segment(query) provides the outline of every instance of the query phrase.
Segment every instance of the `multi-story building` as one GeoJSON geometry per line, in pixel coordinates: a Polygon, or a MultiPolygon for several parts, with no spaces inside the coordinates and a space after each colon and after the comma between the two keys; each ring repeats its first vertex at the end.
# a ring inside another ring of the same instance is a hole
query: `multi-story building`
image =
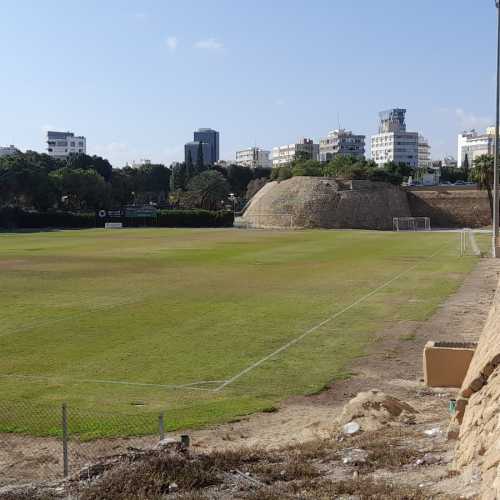
{"type": "Polygon", "coordinates": [[[379,133],[373,136],[371,140],[371,152],[372,158],[379,166],[383,166],[387,162],[401,163],[414,168],[418,167],[418,132],[406,132],[405,114],[407,110],[396,108],[379,113],[379,133]]]}
{"type": "Polygon", "coordinates": [[[187,164],[189,155],[190,155],[192,164],[195,165],[198,159],[198,152],[201,145],[202,150],[203,160],[203,165],[206,166],[213,165],[210,160],[212,152],[211,145],[207,143],[203,142],[195,141],[187,142],[184,147],[185,151],[185,160],[187,164]]]}
{"type": "Polygon", "coordinates": [[[361,159],[365,157],[365,135],[356,135],[349,131],[342,129],[330,131],[326,138],[320,139],[319,148],[319,158],[321,162],[326,162],[340,155],[345,156],[352,156],[361,159]]]}
{"type": "Polygon", "coordinates": [[[210,153],[207,159],[206,158],[206,163],[210,165],[215,165],[219,160],[219,132],[210,128],[201,128],[194,132],[194,141],[209,144],[210,148],[210,153]]]}
{"type": "Polygon", "coordinates": [[[71,132],[67,132],[47,131],[47,151],[49,155],[55,158],[64,159],[74,154],[86,153],[86,138],[82,136],[76,136],[71,132]]]}
{"type": "Polygon", "coordinates": [[[271,155],[272,163],[273,167],[281,166],[289,164],[293,161],[299,153],[303,153],[308,159],[319,160],[319,144],[314,143],[313,139],[301,138],[296,143],[273,148],[271,155]]]}
{"type": "Polygon", "coordinates": [[[495,127],[489,127],[484,134],[480,134],[475,130],[465,131],[458,135],[458,140],[457,163],[458,167],[463,167],[466,157],[470,168],[471,166],[472,168],[474,160],[479,156],[484,155],[494,155],[495,139],[495,127]]]}
{"type": "Polygon", "coordinates": [[[201,128],[194,132],[194,140],[185,144],[185,161],[187,162],[189,151],[191,154],[192,163],[196,163],[199,146],[201,144],[203,155],[203,163],[205,166],[214,165],[219,161],[219,132],[209,128],[201,128]]]}
{"type": "Polygon", "coordinates": [[[270,159],[270,151],[264,150],[260,148],[256,147],[246,149],[242,150],[236,152],[236,164],[247,167],[252,168],[262,167],[263,168],[268,168],[272,167],[272,162],[270,159]]]}
{"type": "Polygon", "coordinates": [[[20,152],[15,146],[11,145],[10,146],[0,147],[0,157],[5,156],[11,156],[19,154],[20,152]]]}
{"type": "Polygon", "coordinates": [[[418,137],[418,168],[428,169],[432,167],[431,152],[431,148],[427,139],[420,134],[418,137]]]}

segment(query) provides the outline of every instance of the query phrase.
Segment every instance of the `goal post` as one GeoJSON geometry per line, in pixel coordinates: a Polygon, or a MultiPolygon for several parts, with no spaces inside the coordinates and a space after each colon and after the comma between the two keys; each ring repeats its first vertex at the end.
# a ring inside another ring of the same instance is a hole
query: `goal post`
{"type": "Polygon", "coordinates": [[[431,231],[431,222],[429,217],[393,217],[393,230],[397,232],[402,231],[431,231]]]}
{"type": "Polygon", "coordinates": [[[462,257],[468,255],[481,256],[481,251],[477,243],[475,236],[474,231],[468,228],[464,228],[460,233],[460,256],[462,257]]]}

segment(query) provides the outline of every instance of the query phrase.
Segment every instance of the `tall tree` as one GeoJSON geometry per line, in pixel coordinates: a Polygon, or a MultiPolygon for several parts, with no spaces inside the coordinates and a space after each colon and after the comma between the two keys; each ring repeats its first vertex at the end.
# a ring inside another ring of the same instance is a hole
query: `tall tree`
{"type": "Polygon", "coordinates": [[[197,173],[201,173],[204,169],[203,147],[203,143],[200,141],[198,144],[197,154],[196,167],[197,173]]]}
{"type": "Polygon", "coordinates": [[[466,153],[463,163],[462,167],[463,169],[463,173],[466,181],[467,180],[469,179],[470,172],[470,168],[468,156],[466,153]]]}
{"type": "Polygon", "coordinates": [[[494,159],[492,155],[481,155],[473,161],[472,178],[477,183],[479,188],[487,191],[490,207],[491,214],[493,217],[493,195],[492,195],[494,176],[494,159]]]}
{"type": "Polygon", "coordinates": [[[215,210],[219,208],[220,202],[227,199],[229,192],[229,185],[223,175],[216,171],[212,170],[209,170],[197,175],[190,180],[188,186],[188,191],[197,197],[197,204],[199,208],[211,210],[215,210]]]}

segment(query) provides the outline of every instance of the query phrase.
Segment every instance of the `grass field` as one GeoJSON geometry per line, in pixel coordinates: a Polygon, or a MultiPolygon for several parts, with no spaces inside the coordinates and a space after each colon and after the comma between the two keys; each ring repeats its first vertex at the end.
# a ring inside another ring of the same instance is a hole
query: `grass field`
{"type": "MultiPolygon", "coordinates": [[[[360,231],[306,231],[284,232],[227,230],[132,229],[116,231],[93,230],[0,234],[0,401],[15,400],[35,405],[49,405],[66,401],[75,408],[150,415],[166,410],[168,429],[206,425],[270,407],[289,395],[315,392],[332,379],[348,376],[350,360],[363,354],[377,331],[401,320],[425,320],[459,285],[477,260],[473,257],[458,258],[459,235],[455,233],[395,233],[360,231]],[[299,338],[272,357],[268,355],[299,338]]],[[[0,430],[17,429],[39,433],[51,433],[42,421],[32,424],[12,423],[0,410],[0,430]]]]}

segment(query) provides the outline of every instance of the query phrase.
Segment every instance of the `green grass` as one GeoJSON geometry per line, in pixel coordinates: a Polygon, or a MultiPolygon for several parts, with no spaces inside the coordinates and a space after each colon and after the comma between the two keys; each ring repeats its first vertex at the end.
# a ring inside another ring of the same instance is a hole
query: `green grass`
{"type": "Polygon", "coordinates": [[[459,234],[450,233],[393,233],[362,231],[306,231],[284,232],[226,230],[134,229],[119,231],[94,230],[0,234],[0,430],[53,434],[54,428],[35,415],[38,408],[54,408],[64,400],[72,411],[87,415],[99,413],[105,423],[89,431],[90,436],[149,433],[149,424],[119,425],[120,420],[154,422],[158,413],[165,410],[168,429],[202,426],[272,407],[286,396],[318,392],[329,381],[348,376],[350,361],[364,354],[377,331],[401,320],[425,320],[460,284],[477,259],[458,256],[459,234]],[[413,265],[418,265],[383,289],[218,392],[211,390],[217,383],[187,388],[128,385],[110,381],[169,386],[228,379],[413,265]],[[130,419],[101,415],[131,414],[130,419]]]}

